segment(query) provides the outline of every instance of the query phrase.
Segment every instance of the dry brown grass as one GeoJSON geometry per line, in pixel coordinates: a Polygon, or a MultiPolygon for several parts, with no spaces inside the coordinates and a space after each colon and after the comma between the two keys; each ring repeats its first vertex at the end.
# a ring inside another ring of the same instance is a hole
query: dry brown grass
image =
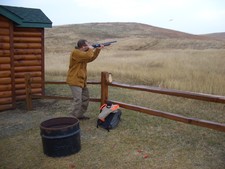
{"type": "MultiPolygon", "coordinates": [[[[156,50],[134,51],[124,51],[118,50],[114,51],[114,46],[112,46],[110,50],[106,48],[101,53],[98,59],[94,62],[90,63],[88,67],[89,79],[94,80],[99,79],[100,75],[100,72],[105,71],[112,73],[115,80],[117,81],[135,84],[143,84],[147,85],[160,86],[165,88],[169,88],[192,91],[221,95],[225,95],[225,78],[223,78],[225,70],[224,64],[225,60],[224,54],[225,50],[221,49],[197,50],[156,50]]],[[[46,77],[50,79],[57,75],[59,80],[65,80],[68,66],[69,51],[68,53],[56,54],[49,54],[46,58],[46,77]]]]}
{"type": "Polygon", "coordinates": [[[225,91],[224,87],[225,81],[223,77],[225,70],[223,63],[225,63],[225,42],[204,36],[191,35],[183,33],[136,23],[95,23],[91,24],[71,25],[57,27],[47,30],[46,37],[46,79],[55,79],[64,81],[67,73],[69,58],[70,53],[78,39],[83,38],[87,39],[92,42],[102,42],[110,40],[117,40],[117,43],[103,49],[98,59],[94,62],[89,64],[89,79],[96,79],[100,77],[100,71],[107,71],[113,73],[115,79],[119,81],[157,86],[208,93],[225,95],[225,91]]]}

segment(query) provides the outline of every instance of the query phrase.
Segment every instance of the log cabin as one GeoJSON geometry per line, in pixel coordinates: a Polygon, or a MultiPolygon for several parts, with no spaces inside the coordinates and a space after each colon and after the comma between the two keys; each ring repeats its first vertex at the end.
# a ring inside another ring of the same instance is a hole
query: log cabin
{"type": "Polygon", "coordinates": [[[0,5],[0,111],[16,108],[16,102],[26,99],[25,82],[25,74],[29,72],[31,76],[34,83],[32,85],[32,93],[44,95],[44,82],[45,78],[44,73],[44,28],[51,28],[52,24],[51,20],[39,9],[19,7],[8,6],[0,5]]]}

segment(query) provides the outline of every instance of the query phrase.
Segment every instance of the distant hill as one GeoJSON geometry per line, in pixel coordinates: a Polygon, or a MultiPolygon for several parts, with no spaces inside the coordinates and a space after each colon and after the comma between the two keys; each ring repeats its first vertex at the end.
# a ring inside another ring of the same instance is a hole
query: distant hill
{"type": "Polygon", "coordinates": [[[225,32],[220,32],[222,33],[218,33],[206,34],[202,36],[204,36],[216,39],[220,40],[225,41],[225,32]]]}
{"type": "Polygon", "coordinates": [[[56,26],[50,29],[46,29],[45,38],[46,45],[47,51],[53,51],[55,52],[66,51],[72,48],[76,44],[77,40],[82,39],[86,39],[94,43],[99,42],[103,42],[113,40],[117,40],[118,42],[116,46],[118,50],[142,50],[165,49],[199,49],[197,50],[206,49],[225,49],[225,41],[221,41],[221,34],[224,38],[225,33],[216,34],[200,35],[194,35],[182,32],[167,29],[156,27],[149,25],[137,23],[123,23],[116,22],[112,23],[97,23],[75,24],[70,25],[56,26]]]}

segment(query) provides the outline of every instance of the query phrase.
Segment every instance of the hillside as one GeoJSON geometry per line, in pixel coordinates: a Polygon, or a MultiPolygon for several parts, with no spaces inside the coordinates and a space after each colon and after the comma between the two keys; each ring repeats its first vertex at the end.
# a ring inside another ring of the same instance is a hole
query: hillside
{"type": "Polygon", "coordinates": [[[94,43],[99,42],[103,42],[113,40],[117,40],[118,42],[116,46],[117,50],[140,50],[163,49],[188,49],[186,48],[195,49],[220,49],[225,48],[225,41],[220,41],[217,37],[208,35],[194,35],[176,31],[167,29],[160,28],[144,24],[136,23],[118,23],[95,23],[77,24],[60,26],[56,26],[50,29],[46,29],[45,37],[46,41],[46,50],[50,52],[53,51],[55,52],[66,51],[72,48],[79,39],[86,39],[94,43]]]}
{"type": "Polygon", "coordinates": [[[205,34],[204,36],[216,39],[220,40],[225,41],[225,32],[223,32],[219,33],[205,34]]]}
{"type": "Polygon", "coordinates": [[[46,29],[45,36],[46,49],[45,52],[46,78],[51,80],[56,78],[63,81],[67,75],[70,53],[79,39],[83,38],[95,43],[116,40],[118,41],[110,47],[107,47],[102,50],[98,61],[88,65],[89,78],[95,80],[100,77],[99,73],[103,71],[111,72],[117,79],[116,80],[128,83],[137,84],[143,84],[157,86],[163,86],[167,88],[172,88],[181,90],[196,91],[210,93],[224,93],[224,61],[225,41],[220,40],[204,35],[194,35],[155,27],[148,25],[133,23],[91,23],[87,24],[81,24],[58,26],[51,29],[46,29]]]}

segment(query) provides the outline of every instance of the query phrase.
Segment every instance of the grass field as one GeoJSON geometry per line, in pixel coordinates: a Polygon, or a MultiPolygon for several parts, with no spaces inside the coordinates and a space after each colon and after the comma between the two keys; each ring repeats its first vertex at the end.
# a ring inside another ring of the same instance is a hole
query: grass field
{"type": "MultiPolygon", "coordinates": [[[[42,121],[55,117],[67,116],[72,109],[71,102],[64,100],[33,100],[34,110],[27,112],[25,102],[18,102],[18,109],[6,111],[0,114],[0,169],[101,169],[105,168],[112,169],[122,169],[126,168],[135,169],[225,169],[225,133],[156,117],[133,111],[122,109],[122,120],[117,128],[109,132],[95,127],[100,104],[91,102],[87,114],[91,119],[87,121],[80,121],[81,135],[81,151],[70,156],[59,158],[46,157],[43,152],[39,126],[42,121]]],[[[224,42],[211,40],[204,37],[199,38],[195,36],[153,28],[140,25],[128,26],[118,24],[116,28],[109,30],[112,25],[106,27],[97,24],[97,29],[93,26],[89,33],[86,27],[75,27],[71,26],[59,27],[46,31],[45,76],[46,80],[65,81],[67,72],[70,52],[73,48],[75,39],[82,37],[88,38],[92,41],[104,41],[117,38],[118,42],[102,50],[98,59],[88,65],[88,79],[99,81],[101,72],[106,71],[113,74],[113,80],[122,83],[155,86],[165,88],[192,91],[225,96],[225,65],[225,54],[224,42]],[[137,26],[142,29],[136,30],[137,26]]],[[[225,105],[163,95],[110,87],[109,92],[109,99],[142,106],[153,109],[179,114],[184,116],[213,121],[225,124],[225,105]]],[[[71,96],[70,90],[67,85],[46,85],[46,95],[53,95],[71,96]]],[[[100,87],[95,85],[89,85],[91,97],[100,97],[100,87]]]]}
{"type": "MultiPolygon", "coordinates": [[[[42,121],[55,117],[67,116],[72,109],[70,101],[57,100],[34,100],[33,103],[34,110],[26,112],[24,102],[18,103],[20,108],[12,111],[7,111],[0,115],[1,120],[0,159],[0,163],[1,169],[68,169],[81,169],[85,168],[92,169],[102,169],[100,168],[119,169],[127,168],[136,169],[147,169],[151,168],[158,169],[224,169],[225,165],[224,159],[225,155],[224,146],[225,133],[172,121],[165,119],[123,109],[122,120],[117,128],[109,132],[100,128],[96,128],[96,123],[99,105],[98,103],[90,103],[87,115],[91,117],[90,121],[80,121],[81,135],[81,151],[68,157],[57,158],[47,157],[43,152],[39,126],[42,121]]],[[[111,88],[110,91],[110,98],[133,104],[137,104],[151,108],[170,112],[190,117],[200,118],[225,123],[224,118],[225,106],[221,104],[209,103],[187,99],[183,99],[163,96],[155,94],[147,94],[143,92],[131,92],[128,90],[111,88]]],[[[54,87],[50,85],[46,88],[47,94],[56,95],[71,95],[68,86],[54,87]]],[[[90,86],[91,97],[99,97],[99,88],[96,86],[90,86]]]]}
{"type": "MultiPolygon", "coordinates": [[[[162,50],[128,51],[122,51],[118,50],[114,51],[112,46],[109,51],[107,48],[102,51],[96,61],[89,64],[88,68],[89,74],[88,78],[91,80],[96,80],[100,78],[100,73],[103,71],[107,71],[113,74],[114,80],[134,84],[142,84],[154,86],[160,86],[165,88],[169,88],[199,92],[222,95],[225,95],[225,80],[224,76],[225,70],[224,64],[225,62],[224,49],[194,50],[189,49],[185,50],[162,50]]],[[[48,54],[46,60],[46,79],[55,79],[65,81],[66,75],[68,69],[69,51],[68,53],[56,54],[48,54]]]]}

